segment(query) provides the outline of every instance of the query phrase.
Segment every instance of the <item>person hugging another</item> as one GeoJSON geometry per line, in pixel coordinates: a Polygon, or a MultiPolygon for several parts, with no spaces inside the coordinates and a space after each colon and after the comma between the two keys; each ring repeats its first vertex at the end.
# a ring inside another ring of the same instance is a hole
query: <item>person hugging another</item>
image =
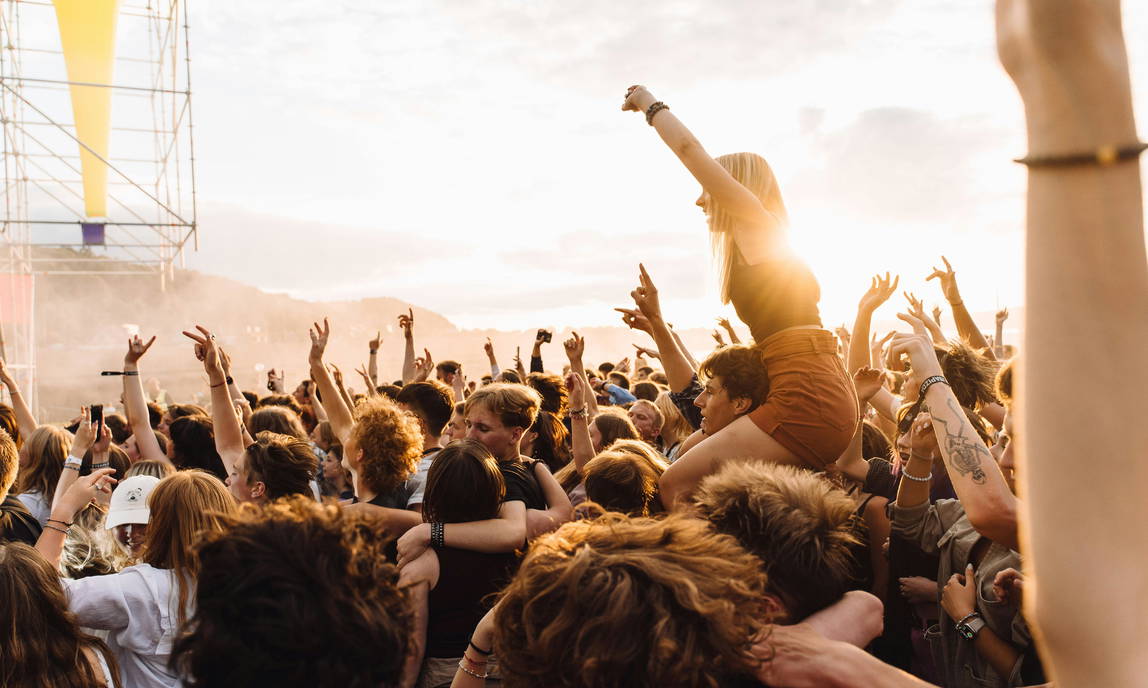
{"type": "Polygon", "coordinates": [[[545,464],[522,456],[519,447],[524,434],[533,424],[540,406],[540,396],[532,388],[519,384],[493,383],[477,390],[466,400],[464,409],[467,438],[481,443],[496,459],[506,487],[505,496],[496,519],[456,524],[424,523],[411,528],[398,540],[399,566],[417,557],[429,546],[447,546],[484,552],[510,552],[522,547],[527,539],[556,528],[573,516],[570,501],[545,464]]]}

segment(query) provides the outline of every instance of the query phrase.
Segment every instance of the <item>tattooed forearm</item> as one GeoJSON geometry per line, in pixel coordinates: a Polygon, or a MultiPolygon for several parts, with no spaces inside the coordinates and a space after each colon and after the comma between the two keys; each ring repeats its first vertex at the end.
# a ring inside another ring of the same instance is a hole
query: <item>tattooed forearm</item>
{"type": "Polygon", "coordinates": [[[982,464],[982,459],[992,460],[992,455],[971,426],[967,421],[963,410],[951,398],[946,401],[948,407],[956,419],[950,422],[934,414],[933,419],[944,427],[943,446],[950,465],[962,476],[969,475],[976,484],[984,484],[986,477],[982,464]]]}

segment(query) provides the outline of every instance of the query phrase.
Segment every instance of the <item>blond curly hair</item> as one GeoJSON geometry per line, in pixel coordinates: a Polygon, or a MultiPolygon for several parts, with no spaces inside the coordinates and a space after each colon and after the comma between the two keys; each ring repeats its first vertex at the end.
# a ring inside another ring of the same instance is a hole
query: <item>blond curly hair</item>
{"type": "Polygon", "coordinates": [[[351,433],[351,440],[362,452],[362,461],[358,477],[367,488],[378,494],[388,493],[397,489],[416,470],[423,444],[421,429],[415,417],[403,411],[388,397],[381,395],[368,398],[355,408],[355,423],[351,433]]]}

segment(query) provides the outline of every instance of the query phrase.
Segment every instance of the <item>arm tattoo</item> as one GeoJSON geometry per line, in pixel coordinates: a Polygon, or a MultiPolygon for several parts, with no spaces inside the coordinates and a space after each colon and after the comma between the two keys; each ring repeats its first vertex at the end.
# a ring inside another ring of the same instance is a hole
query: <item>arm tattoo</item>
{"type": "Polygon", "coordinates": [[[981,466],[982,456],[992,460],[992,455],[965,419],[963,410],[950,399],[946,400],[948,408],[957,416],[955,433],[950,431],[951,423],[935,416],[934,421],[941,423],[945,429],[944,445],[951,465],[961,476],[970,475],[975,484],[984,484],[986,476],[981,466]]]}

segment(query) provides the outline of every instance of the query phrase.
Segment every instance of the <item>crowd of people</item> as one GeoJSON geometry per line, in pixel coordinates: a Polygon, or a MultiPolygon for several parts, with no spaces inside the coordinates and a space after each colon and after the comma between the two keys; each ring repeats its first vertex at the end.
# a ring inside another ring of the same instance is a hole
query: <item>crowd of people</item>
{"type": "Polygon", "coordinates": [[[70,426],[41,425],[0,361],[0,378],[11,399],[0,411],[0,683],[7,687],[413,686],[917,686],[1145,686],[1144,540],[1122,534],[1144,518],[1146,426],[1132,418],[1148,378],[1139,348],[1148,337],[1148,289],[1135,132],[1118,0],[998,0],[999,51],[1024,100],[1030,129],[1026,338],[1013,357],[1002,341],[1003,310],[992,339],[978,329],[963,302],[954,266],[931,267],[947,312],[908,294],[899,316],[908,331],[879,338],[870,331],[873,314],[896,297],[898,277],[880,273],[862,290],[853,328],[830,333],[820,322],[820,283],[786,244],[786,207],[766,159],[748,152],[712,157],[670,109],[642,85],[627,90],[622,110],[640,113],[697,181],[720,269],[721,293],[753,335],[744,344],[727,320],[713,352],[696,361],[667,323],[654,279],[643,265],[621,320],[652,339],[631,357],[590,363],[578,333],[560,345],[540,330],[528,364],[502,370],[488,341],[489,374],[468,383],[459,364],[416,355],[414,313],[398,316],[407,351],[397,379],[380,378],[379,339],[364,342],[370,361],[353,385],[325,357],[338,322],[310,327],[309,375],[292,389],[272,371],[267,395],[239,389],[221,336],[198,324],[182,334],[206,379],[209,406],[175,403],[140,382],[153,338],[129,340],[122,367],[122,414],[85,406],[70,426]]]}

